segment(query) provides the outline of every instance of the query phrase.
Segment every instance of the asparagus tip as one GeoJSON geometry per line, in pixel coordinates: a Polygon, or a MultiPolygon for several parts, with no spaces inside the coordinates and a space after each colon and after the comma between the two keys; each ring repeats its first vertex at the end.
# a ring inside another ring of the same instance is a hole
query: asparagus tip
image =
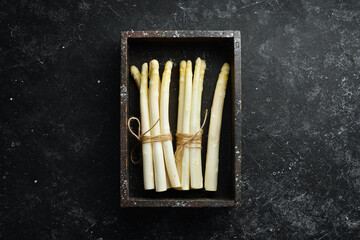
{"type": "Polygon", "coordinates": [[[191,67],[190,68],[192,67],[192,63],[189,59],[187,62],[187,67],[191,67]]]}
{"type": "Polygon", "coordinates": [[[165,68],[167,68],[171,69],[173,65],[173,62],[171,61],[167,61],[165,65],[165,68]]]}
{"type": "Polygon", "coordinates": [[[155,59],[154,59],[150,61],[150,68],[159,68],[159,62],[155,59]]]}
{"type": "Polygon", "coordinates": [[[180,63],[180,67],[183,68],[187,67],[186,66],[186,61],[184,60],[183,59],[180,63]]]}
{"type": "Polygon", "coordinates": [[[130,70],[131,74],[135,74],[139,72],[138,68],[136,66],[132,65],[130,68],[130,70]]]}
{"type": "Polygon", "coordinates": [[[228,63],[224,63],[224,64],[221,69],[222,72],[228,73],[230,70],[230,65],[228,63]]]}
{"type": "Polygon", "coordinates": [[[206,68],[206,61],[205,60],[201,60],[201,68],[205,70],[206,68]]]}

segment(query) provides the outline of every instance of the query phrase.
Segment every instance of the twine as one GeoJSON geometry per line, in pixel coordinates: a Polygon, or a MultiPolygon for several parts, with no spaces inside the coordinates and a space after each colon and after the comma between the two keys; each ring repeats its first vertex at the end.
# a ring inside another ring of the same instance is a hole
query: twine
{"type": "Polygon", "coordinates": [[[162,142],[169,140],[172,140],[172,136],[171,133],[162,134],[154,136],[145,136],[150,130],[154,128],[159,121],[160,119],[157,120],[150,129],[149,129],[142,134],[141,133],[141,124],[139,119],[135,117],[131,117],[128,121],[128,128],[132,135],[136,137],[137,138],[139,142],[133,148],[131,152],[130,158],[131,162],[135,165],[139,164],[141,162],[142,158],[141,158],[137,161],[133,161],[133,154],[136,149],[139,145],[140,143],[145,144],[145,143],[162,142]],[[136,120],[138,124],[138,134],[134,133],[132,129],[131,128],[130,124],[132,120],[136,120]]]}
{"type": "Polygon", "coordinates": [[[192,148],[196,148],[201,149],[202,139],[203,129],[207,119],[208,111],[206,108],[205,115],[201,128],[197,132],[193,134],[187,133],[178,133],[176,134],[177,144],[177,148],[175,154],[176,155],[185,147],[192,148]]]}

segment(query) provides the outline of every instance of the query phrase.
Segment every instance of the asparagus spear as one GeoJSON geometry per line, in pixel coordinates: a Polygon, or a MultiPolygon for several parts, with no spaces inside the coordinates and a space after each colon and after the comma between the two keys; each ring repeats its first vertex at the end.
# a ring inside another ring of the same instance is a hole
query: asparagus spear
{"type": "MultiPolygon", "coordinates": [[[[199,83],[199,87],[198,92],[199,90],[197,105],[197,116],[198,118],[196,124],[197,131],[201,130],[200,129],[201,113],[202,92],[203,90],[203,86],[204,76],[206,67],[206,63],[203,59],[201,62],[200,76],[199,83]]],[[[202,166],[201,148],[196,148],[196,158],[199,164],[195,165],[197,167],[195,172],[198,174],[201,183],[199,187],[200,188],[204,187],[203,186],[202,166]]]]}
{"type": "MultiPolygon", "coordinates": [[[[200,78],[199,89],[198,101],[197,112],[198,110],[197,115],[199,118],[197,121],[197,129],[200,129],[201,113],[201,108],[202,96],[203,88],[204,76],[206,68],[206,63],[204,59],[203,61],[202,59],[201,64],[200,78]]],[[[197,155],[200,157],[198,157],[200,160],[201,162],[201,148],[199,149],[197,149],[197,155]]]]}
{"type": "MultiPolygon", "coordinates": [[[[203,60],[202,59],[201,65],[200,80],[199,89],[198,102],[197,111],[198,111],[197,115],[199,118],[197,121],[197,129],[200,129],[201,113],[201,108],[202,96],[203,88],[204,76],[206,68],[206,62],[203,60]]],[[[199,158],[199,165],[201,169],[200,171],[201,177],[202,179],[202,155],[201,148],[197,148],[199,149],[196,149],[196,155],[198,160],[199,158]]],[[[203,186],[203,180],[201,180],[201,189],[203,186]]]]}
{"type": "MultiPolygon", "coordinates": [[[[169,189],[171,188],[171,185],[169,177],[167,172],[166,171],[166,165],[165,163],[165,168],[166,184],[166,188],[169,189]]],[[[160,100],[161,96],[161,84],[159,80],[158,85],[158,87],[160,95],[159,95],[160,97],[158,98],[159,108],[159,114],[161,110],[160,111],[161,98],[160,100]]],[[[160,132],[161,130],[161,124],[160,126],[160,132]]],[[[163,155],[164,160],[165,158],[165,156],[163,155]]],[[[163,150],[163,154],[164,154],[164,148],[163,150]]],[[[161,115],[160,116],[161,118],[161,115]]],[[[161,120],[160,121],[161,123],[161,120]]]]}
{"type": "MultiPolygon", "coordinates": [[[[150,129],[150,123],[148,99],[148,63],[143,63],[141,73],[140,96],[140,111],[141,109],[142,134],[150,129]]],[[[144,187],[147,190],[154,189],[154,179],[153,166],[152,151],[152,147],[151,143],[144,143],[142,146],[143,165],[144,187]]],[[[150,132],[146,132],[145,136],[150,136],[150,132]]]]}
{"type": "MultiPolygon", "coordinates": [[[[140,101],[141,127],[141,134],[143,134],[150,129],[150,123],[148,103],[148,65],[149,64],[145,63],[142,65],[141,76],[139,76],[139,69],[135,66],[131,66],[130,70],[133,77],[134,77],[135,81],[140,80],[140,101]]],[[[143,143],[142,146],[143,171],[144,187],[145,190],[149,190],[154,189],[154,181],[153,164],[152,151],[152,147],[151,143],[143,143]]],[[[150,132],[146,132],[145,136],[150,136],[150,132]]]]}
{"type": "Polygon", "coordinates": [[[130,69],[131,74],[133,77],[139,90],[140,90],[141,81],[140,77],[141,79],[141,75],[139,69],[135,66],[131,66],[130,69]]]}
{"type": "MultiPolygon", "coordinates": [[[[149,98],[150,119],[151,127],[155,124],[159,118],[159,90],[160,82],[159,69],[159,65],[158,61],[154,59],[150,63],[150,69],[149,98]]],[[[155,183],[156,191],[158,192],[167,191],[166,178],[166,174],[164,160],[162,144],[161,142],[154,142],[153,145],[154,167],[155,171],[155,183]]],[[[160,135],[160,130],[161,120],[160,125],[156,124],[151,130],[151,135],[154,136],[160,135]]]]}
{"type": "MultiPolygon", "coordinates": [[[[185,133],[189,133],[190,131],[191,101],[192,95],[191,97],[192,91],[192,62],[188,60],[186,65],[185,90],[184,106],[183,119],[183,125],[182,132],[185,133]]],[[[182,162],[182,167],[181,188],[183,190],[189,190],[190,174],[189,175],[190,170],[189,161],[189,149],[186,145],[184,148],[182,162]]]]}
{"type": "MultiPolygon", "coordinates": [[[[171,78],[172,62],[168,61],[166,63],[162,78],[161,88],[160,109],[160,114],[161,126],[160,124],[162,134],[166,134],[170,133],[169,116],[168,110],[169,108],[169,91],[171,78]]],[[[170,182],[172,187],[181,187],[180,181],[175,162],[175,158],[173,149],[172,140],[168,140],[163,142],[163,146],[165,162],[168,175],[170,182]]]]}
{"type": "Polygon", "coordinates": [[[226,89],[230,67],[228,63],[225,63],[222,67],[221,71],[219,75],[215,90],[211,111],[209,131],[208,138],[207,153],[206,158],[205,181],[205,189],[208,191],[216,191],[217,189],[218,172],[219,156],[219,148],[221,127],[223,108],[224,101],[226,89]]]}
{"type": "MultiPolygon", "coordinates": [[[[173,188],[172,187],[170,181],[169,176],[166,170],[166,164],[165,162],[166,181],[166,185],[167,189],[173,188]]],[[[159,91],[160,95],[159,100],[159,106],[160,108],[161,100],[161,84],[159,81],[159,91]]],[[[163,148],[163,153],[164,155],[163,156],[165,161],[165,155],[164,150],[163,148]]],[[[159,108],[160,117],[161,119],[161,109],[159,108]]],[[[160,126],[160,131],[161,129],[161,124],[160,126]]]]}
{"type": "MultiPolygon", "coordinates": [[[[198,115],[199,85],[200,81],[201,63],[201,59],[197,58],[195,65],[193,80],[192,90],[191,105],[190,130],[190,134],[194,134],[199,130],[197,122],[200,118],[198,115]]],[[[191,143],[190,154],[190,172],[191,188],[196,189],[202,188],[202,184],[203,178],[202,179],[201,159],[198,159],[196,154],[197,150],[195,143],[191,143]]]]}
{"type": "MultiPolygon", "coordinates": [[[[183,121],[184,115],[183,117],[184,109],[185,81],[186,61],[184,61],[184,60],[180,62],[180,67],[179,86],[178,109],[177,128],[177,133],[182,133],[183,121]]],[[[176,161],[176,165],[179,176],[181,177],[182,171],[181,169],[182,165],[183,150],[180,151],[180,152],[175,155],[176,161]]]]}

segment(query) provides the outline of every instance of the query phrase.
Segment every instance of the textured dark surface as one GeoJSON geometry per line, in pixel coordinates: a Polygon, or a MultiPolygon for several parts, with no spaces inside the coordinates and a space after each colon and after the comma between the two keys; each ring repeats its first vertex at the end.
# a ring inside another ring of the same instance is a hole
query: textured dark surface
{"type": "Polygon", "coordinates": [[[25,0],[17,2],[2,0],[0,4],[0,154],[1,191],[0,200],[0,239],[267,239],[355,239],[359,237],[360,217],[360,139],[359,101],[360,53],[360,6],[358,1],[282,1],[278,0],[240,1],[214,1],[165,3],[158,1],[148,3],[117,1],[63,1],[25,0]],[[242,33],[243,122],[242,207],[238,209],[119,209],[119,126],[120,31],[135,30],[182,29],[239,29],[242,33]]]}

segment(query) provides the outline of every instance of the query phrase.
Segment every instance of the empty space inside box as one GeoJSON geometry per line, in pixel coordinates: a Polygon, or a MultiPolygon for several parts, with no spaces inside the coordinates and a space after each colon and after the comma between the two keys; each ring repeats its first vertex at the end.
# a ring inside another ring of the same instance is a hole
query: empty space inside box
{"type": "MultiPolygon", "coordinates": [[[[216,84],[222,65],[227,61],[233,70],[234,58],[234,42],[233,38],[128,38],[128,71],[131,65],[134,65],[141,70],[141,65],[146,62],[148,63],[153,59],[158,59],[160,66],[160,76],[161,78],[166,61],[170,60],[174,63],[171,76],[169,114],[169,118],[174,147],[175,151],[175,137],[177,126],[179,71],[179,65],[181,60],[191,60],[194,68],[196,57],[206,60],[206,68],[203,89],[201,111],[201,122],[203,121],[206,108],[209,112],[208,117],[204,128],[202,150],[203,177],[205,172],[206,155],[208,135],[212,102],[216,84]]],[[[134,165],[130,160],[130,156],[128,156],[129,185],[129,197],[136,199],[145,199],[191,200],[195,199],[230,200],[234,200],[235,191],[234,182],[235,175],[234,160],[234,77],[232,69],[230,71],[223,111],[221,133],[219,159],[218,187],[216,192],[208,192],[203,189],[185,191],[181,191],[170,189],[164,192],[155,192],[155,190],[144,190],[143,183],[142,164],[134,165]]],[[[128,73],[128,112],[127,110],[128,118],[134,116],[140,118],[139,92],[132,76],[128,73]]],[[[137,143],[137,139],[128,132],[128,153],[130,153],[137,143]]],[[[139,159],[141,155],[141,144],[134,153],[134,159],[139,159]]],[[[133,128],[137,128],[134,123],[133,128]]]]}

